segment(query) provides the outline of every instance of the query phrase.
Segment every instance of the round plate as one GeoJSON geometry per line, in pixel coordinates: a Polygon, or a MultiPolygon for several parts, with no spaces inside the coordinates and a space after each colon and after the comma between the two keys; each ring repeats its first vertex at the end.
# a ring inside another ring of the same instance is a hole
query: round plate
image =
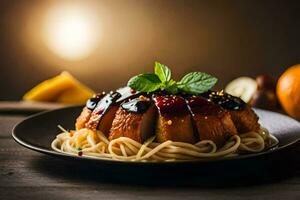
{"type": "Polygon", "coordinates": [[[179,162],[129,162],[90,158],[77,156],[72,156],[60,153],[52,150],[50,145],[53,140],[60,131],[56,125],[60,125],[67,129],[74,129],[75,120],[82,110],[82,106],[77,106],[75,107],[68,107],[41,113],[29,117],[18,124],[14,127],[12,135],[15,140],[20,144],[32,150],[51,155],[83,163],[95,164],[100,168],[112,170],[134,170],[135,172],[149,170],[153,173],[153,170],[160,170],[163,168],[168,171],[172,169],[179,170],[185,169],[195,171],[199,170],[201,167],[222,166],[227,163],[239,162],[242,160],[248,160],[261,158],[296,143],[300,138],[300,123],[293,119],[284,115],[259,109],[254,109],[260,119],[260,123],[270,131],[279,141],[278,147],[267,150],[259,153],[242,155],[234,157],[227,157],[214,160],[202,160],[179,162]]]}

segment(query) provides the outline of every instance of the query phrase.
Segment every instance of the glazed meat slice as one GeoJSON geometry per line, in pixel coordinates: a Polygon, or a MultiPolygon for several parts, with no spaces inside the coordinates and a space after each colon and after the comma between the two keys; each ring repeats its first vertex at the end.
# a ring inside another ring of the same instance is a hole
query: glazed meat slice
{"type": "Polygon", "coordinates": [[[154,97],[155,104],[158,110],[158,116],[156,128],[156,138],[158,142],[164,142],[168,140],[191,143],[193,144],[198,141],[194,133],[191,116],[188,109],[185,101],[183,97],[170,95],[162,95],[154,97]]]}
{"type": "Polygon", "coordinates": [[[83,109],[81,113],[77,119],[76,120],[75,126],[76,130],[78,130],[86,127],[86,124],[89,120],[91,116],[92,111],[93,111],[98,103],[105,95],[105,93],[101,93],[103,94],[98,94],[88,100],[85,107],[83,109]]]}
{"type": "Polygon", "coordinates": [[[94,130],[100,130],[104,135],[108,137],[112,122],[115,117],[116,111],[117,111],[119,106],[115,105],[108,107],[107,109],[103,114],[99,114],[94,112],[93,111],[90,118],[86,125],[87,128],[94,130]]]}
{"type": "Polygon", "coordinates": [[[107,138],[109,135],[112,124],[113,121],[115,117],[115,115],[119,107],[120,106],[114,105],[112,106],[111,106],[105,114],[103,114],[99,123],[98,124],[97,130],[100,130],[107,138]]]}
{"type": "Polygon", "coordinates": [[[143,94],[142,92],[136,91],[127,86],[125,87],[123,87],[116,90],[116,93],[117,91],[120,95],[120,98],[117,99],[116,102],[123,102],[127,100],[128,99],[133,99],[143,94]]]}
{"type": "Polygon", "coordinates": [[[226,140],[231,136],[237,134],[237,131],[229,113],[218,105],[215,104],[202,97],[198,96],[193,96],[186,99],[188,106],[192,114],[194,124],[197,130],[198,135],[200,140],[211,140],[219,146],[225,143],[226,140]]]}
{"type": "Polygon", "coordinates": [[[150,99],[143,101],[139,99],[134,99],[130,101],[122,104],[117,111],[111,127],[109,138],[110,140],[115,139],[121,137],[127,137],[132,139],[138,142],[143,143],[145,140],[154,135],[155,131],[154,129],[155,127],[156,112],[155,105],[151,104],[150,99]]]}
{"type": "Polygon", "coordinates": [[[77,119],[76,120],[75,126],[76,130],[79,130],[86,127],[86,123],[89,121],[92,111],[86,107],[84,107],[81,113],[77,119]]]}
{"type": "Polygon", "coordinates": [[[129,98],[132,98],[140,94],[138,92],[134,91],[128,87],[122,87],[124,88],[119,88],[116,92],[112,92],[105,95],[105,93],[99,94],[88,100],[79,117],[77,118],[75,126],[77,130],[83,128],[97,129],[102,131],[107,137],[116,112],[118,108],[120,103],[129,98]]]}
{"type": "Polygon", "coordinates": [[[258,122],[259,119],[255,112],[247,105],[245,107],[239,110],[233,110],[229,111],[232,119],[239,133],[246,133],[252,131],[257,131],[260,129],[260,125],[258,122]]]}
{"type": "Polygon", "coordinates": [[[241,99],[223,92],[211,92],[208,96],[209,99],[220,106],[225,109],[229,112],[234,123],[237,129],[238,133],[244,133],[252,131],[257,131],[260,129],[260,125],[258,122],[259,119],[255,112],[241,99]]]}
{"type": "Polygon", "coordinates": [[[86,124],[86,127],[93,130],[97,130],[96,129],[101,131],[108,137],[112,122],[115,116],[115,114],[119,106],[117,105],[116,101],[121,95],[117,92],[112,93],[108,94],[99,101],[92,112],[89,120],[86,124]]]}

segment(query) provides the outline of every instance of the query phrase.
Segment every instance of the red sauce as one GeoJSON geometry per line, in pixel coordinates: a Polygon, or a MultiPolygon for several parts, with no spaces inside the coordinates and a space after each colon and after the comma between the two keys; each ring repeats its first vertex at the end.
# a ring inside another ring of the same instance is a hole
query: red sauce
{"type": "Polygon", "coordinates": [[[211,104],[207,99],[197,96],[191,96],[192,97],[188,97],[186,100],[188,104],[190,107],[207,106],[211,104]]]}
{"type": "Polygon", "coordinates": [[[133,89],[130,89],[131,94],[135,94],[137,92],[133,89]]]}
{"type": "Polygon", "coordinates": [[[219,106],[200,96],[191,96],[186,99],[186,101],[192,113],[192,114],[199,113],[200,113],[204,115],[217,114],[221,112],[222,112],[222,108],[219,106]]]}
{"type": "Polygon", "coordinates": [[[184,98],[180,96],[172,95],[159,95],[161,96],[156,96],[153,98],[156,106],[161,114],[180,114],[180,112],[186,112],[188,111],[186,103],[184,98]]]}

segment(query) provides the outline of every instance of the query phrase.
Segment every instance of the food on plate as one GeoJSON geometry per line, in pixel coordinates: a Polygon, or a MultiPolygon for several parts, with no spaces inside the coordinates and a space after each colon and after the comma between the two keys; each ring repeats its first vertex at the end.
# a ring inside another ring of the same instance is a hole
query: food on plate
{"type": "Polygon", "coordinates": [[[158,115],[157,121],[156,130],[157,141],[161,143],[170,140],[174,141],[178,141],[190,143],[195,143],[197,140],[193,128],[193,118],[187,105],[186,100],[184,97],[177,95],[166,95],[160,94],[153,97],[158,115]]]}
{"type": "Polygon", "coordinates": [[[94,95],[94,91],[93,91],[86,86],[81,83],[73,77],[70,73],[66,72],[62,72],[61,74],[55,77],[45,81],[39,84],[26,93],[23,97],[23,100],[30,101],[34,101],[55,102],[69,104],[79,104],[83,103],[94,95]]]}
{"type": "Polygon", "coordinates": [[[205,98],[200,96],[192,96],[187,98],[187,104],[191,113],[198,137],[197,136],[198,140],[212,140],[215,144],[220,145],[224,144],[230,136],[236,135],[237,131],[233,121],[231,118],[230,113],[219,105],[211,101],[209,101],[205,98]]]}
{"type": "Polygon", "coordinates": [[[281,105],[286,112],[291,116],[297,119],[298,120],[300,120],[300,65],[298,64],[287,69],[280,77],[277,83],[277,87],[276,89],[277,95],[281,105]]]}
{"type": "Polygon", "coordinates": [[[223,91],[219,92],[212,92],[209,95],[210,100],[216,104],[219,104],[222,108],[227,109],[230,114],[232,121],[233,121],[238,132],[241,133],[253,131],[258,131],[260,126],[258,122],[258,118],[254,111],[245,102],[239,98],[225,93],[223,91]]]}
{"type": "Polygon", "coordinates": [[[127,107],[126,103],[122,104],[122,106],[118,108],[110,130],[109,136],[108,136],[110,140],[116,139],[120,137],[126,137],[131,138],[138,142],[142,143],[152,136],[152,135],[155,130],[153,125],[155,122],[156,111],[153,104],[151,106],[149,101],[146,100],[142,101],[134,99],[127,103],[128,104],[132,104],[128,106],[135,104],[141,104],[133,107],[137,107],[136,111],[131,112],[127,107]]]}
{"type": "Polygon", "coordinates": [[[156,62],[154,73],[141,74],[133,77],[128,81],[128,85],[113,92],[99,94],[88,100],[81,113],[77,118],[75,125],[75,130],[67,131],[62,128],[63,133],[59,134],[52,143],[52,148],[59,152],[74,155],[111,159],[125,161],[164,161],[210,159],[249,153],[260,152],[276,145],[279,141],[258,123],[258,117],[249,105],[239,98],[221,91],[212,91],[211,89],[217,82],[216,78],[208,74],[200,72],[190,72],[177,82],[171,78],[171,70],[166,66],[156,62]]]}

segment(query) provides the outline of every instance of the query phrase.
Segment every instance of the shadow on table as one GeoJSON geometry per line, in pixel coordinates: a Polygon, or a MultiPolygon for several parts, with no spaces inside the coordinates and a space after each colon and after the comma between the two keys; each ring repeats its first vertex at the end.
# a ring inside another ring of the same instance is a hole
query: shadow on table
{"type": "Polygon", "coordinates": [[[293,151],[287,150],[253,159],[235,160],[219,162],[208,164],[193,164],[173,165],[163,165],[157,166],[149,164],[147,168],[140,165],[133,167],[129,167],[125,165],[103,165],[100,163],[87,163],[76,160],[65,160],[46,156],[42,156],[37,159],[32,160],[31,164],[33,169],[52,177],[59,179],[68,180],[74,183],[89,185],[94,186],[98,183],[114,183],[130,185],[153,185],[163,187],[187,186],[188,187],[198,186],[205,187],[239,187],[279,182],[291,177],[298,176],[300,171],[300,163],[299,150],[295,149],[293,151]]]}

